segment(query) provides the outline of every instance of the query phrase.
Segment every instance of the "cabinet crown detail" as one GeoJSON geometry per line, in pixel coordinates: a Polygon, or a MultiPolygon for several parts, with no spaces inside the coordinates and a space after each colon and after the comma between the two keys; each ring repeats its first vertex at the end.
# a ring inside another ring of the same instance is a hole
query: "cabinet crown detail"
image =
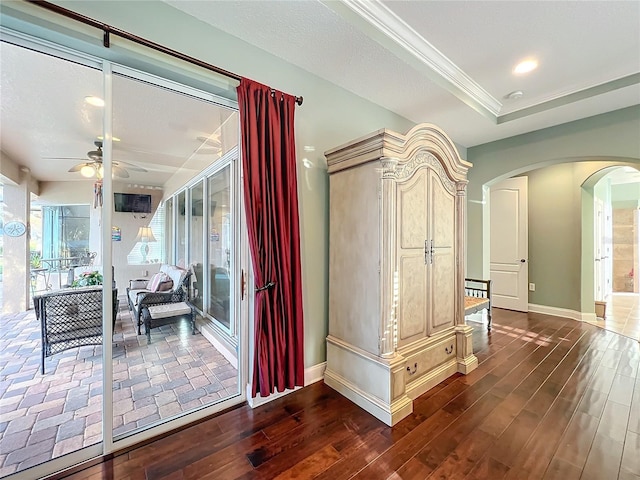
{"type": "Polygon", "coordinates": [[[395,172],[395,178],[399,181],[403,181],[411,178],[418,169],[427,166],[433,168],[437,173],[441,181],[449,193],[455,194],[456,190],[456,185],[448,176],[441,163],[434,155],[424,152],[420,152],[411,158],[408,162],[404,163],[397,168],[395,172]]]}

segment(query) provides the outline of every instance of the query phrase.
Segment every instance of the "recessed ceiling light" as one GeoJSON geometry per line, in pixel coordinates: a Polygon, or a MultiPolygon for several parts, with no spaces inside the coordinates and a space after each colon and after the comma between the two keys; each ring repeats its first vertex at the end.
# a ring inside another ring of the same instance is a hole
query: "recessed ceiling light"
{"type": "Polygon", "coordinates": [[[517,64],[513,70],[513,74],[522,74],[530,72],[538,67],[538,63],[536,60],[528,59],[517,64]]]}
{"type": "Polygon", "coordinates": [[[511,92],[503,97],[509,100],[513,100],[521,98],[524,94],[524,92],[520,90],[518,90],[511,92]]]}
{"type": "Polygon", "coordinates": [[[93,106],[102,107],[105,105],[104,100],[98,97],[94,96],[86,96],[85,98],[85,102],[93,106]]]}

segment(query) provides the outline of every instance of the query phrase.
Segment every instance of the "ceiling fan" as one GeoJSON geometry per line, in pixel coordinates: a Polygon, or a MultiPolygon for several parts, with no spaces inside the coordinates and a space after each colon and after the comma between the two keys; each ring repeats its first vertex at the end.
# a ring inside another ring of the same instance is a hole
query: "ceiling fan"
{"type": "MultiPolygon", "coordinates": [[[[82,162],[72,167],[67,171],[72,172],[79,172],[85,177],[90,178],[94,176],[100,179],[103,178],[103,166],[102,162],[103,154],[102,146],[103,144],[101,140],[97,140],[93,143],[98,149],[87,152],[87,157],[89,161],[82,162]]],[[[112,171],[114,176],[122,178],[129,178],[129,174],[128,169],[133,171],[142,172],[147,172],[147,170],[141,167],[122,161],[112,161],[112,171]],[[125,169],[120,165],[126,165],[127,169],[125,169]]]]}

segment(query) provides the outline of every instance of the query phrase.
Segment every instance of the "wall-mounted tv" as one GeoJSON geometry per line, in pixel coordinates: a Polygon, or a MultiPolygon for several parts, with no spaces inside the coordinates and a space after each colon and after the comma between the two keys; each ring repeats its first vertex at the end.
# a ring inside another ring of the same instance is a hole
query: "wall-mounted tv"
{"type": "Polygon", "coordinates": [[[114,193],[114,206],[116,212],[151,213],[151,195],[147,194],[114,193]]]}

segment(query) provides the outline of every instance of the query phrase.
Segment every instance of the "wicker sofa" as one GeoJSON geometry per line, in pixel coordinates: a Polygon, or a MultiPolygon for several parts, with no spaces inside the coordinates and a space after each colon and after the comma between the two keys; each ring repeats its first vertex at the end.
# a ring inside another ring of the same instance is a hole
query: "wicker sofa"
{"type": "Polygon", "coordinates": [[[183,302],[188,300],[188,287],[191,274],[191,270],[171,265],[163,264],[160,268],[160,273],[164,274],[171,279],[171,288],[163,291],[153,291],[148,288],[153,279],[136,279],[130,280],[127,290],[127,297],[128,305],[138,329],[138,335],[141,335],[142,315],[142,311],[144,307],[183,302]]]}
{"type": "MultiPolygon", "coordinates": [[[[41,372],[45,374],[45,358],[68,349],[89,345],[101,345],[103,337],[103,317],[102,312],[103,286],[91,286],[89,287],[71,288],[47,292],[33,297],[35,313],[41,324],[42,351],[41,360],[41,372]]],[[[118,308],[117,289],[113,288],[113,306],[112,329],[115,324],[118,308]]]]}

